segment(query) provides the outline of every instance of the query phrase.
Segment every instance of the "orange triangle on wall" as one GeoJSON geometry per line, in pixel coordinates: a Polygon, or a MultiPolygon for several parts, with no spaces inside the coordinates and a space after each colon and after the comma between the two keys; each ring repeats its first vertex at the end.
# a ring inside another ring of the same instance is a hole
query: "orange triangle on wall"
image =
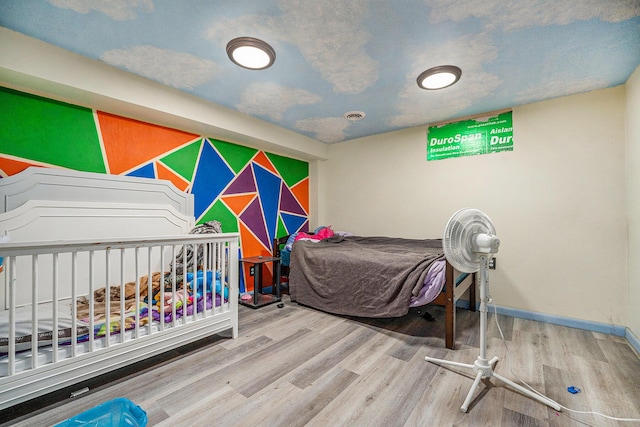
{"type": "Polygon", "coordinates": [[[238,216],[239,216],[249,203],[256,197],[256,193],[251,194],[235,195],[226,196],[222,198],[225,204],[238,216]]]}
{"type": "Polygon", "coordinates": [[[264,256],[270,254],[269,249],[265,247],[259,239],[254,236],[246,225],[241,221],[239,221],[239,229],[240,233],[241,249],[242,257],[264,256]]]}
{"type": "Polygon", "coordinates": [[[309,180],[310,179],[306,178],[291,188],[292,193],[293,193],[307,214],[309,213],[309,180]]]}
{"type": "Polygon", "coordinates": [[[169,169],[160,162],[156,162],[157,178],[171,181],[178,189],[182,191],[186,191],[189,186],[189,182],[169,169]]]}
{"type": "MultiPolygon", "coordinates": [[[[271,254],[269,250],[258,240],[240,220],[239,222],[239,226],[241,246],[241,257],[243,258],[257,256],[270,256],[271,254]]],[[[247,292],[253,290],[253,278],[249,274],[250,263],[242,263],[242,266],[245,279],[245,286],[247,292]]],[[[266,267],[263,271],[263,283],[271,283],[268,282],[270,271],[266,267]]]]}
{"type": "Polygon", "coordinates": [[[110,114],[104,112],[96,111],[98,119],[110,174],[121,174],[192,141],[199,137],[197,135],[110,114]]]}
{"type": "Polygon", "coordinates": [[[26,169],[31,166],[41,166],[35,164],[6,158],[0,157],[0,174],[5,177],[14,175],[26,169]]]}
{"type": "Polygon", "coordinates": [[[267,169],[273,173],[277,176],[279,176],[279,174],[271,162],[262,150],[254,157],[253,161],[267,169]]]}

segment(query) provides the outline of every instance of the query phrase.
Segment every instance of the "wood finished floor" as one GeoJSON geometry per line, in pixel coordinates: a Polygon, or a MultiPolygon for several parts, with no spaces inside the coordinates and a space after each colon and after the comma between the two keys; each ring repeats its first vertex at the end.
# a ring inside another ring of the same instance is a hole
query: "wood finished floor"
{"type": "MultiPolygon", "coordinates": [[[[104,384],[93,384],[91,391],[77,398],[63,400],[3,425],[42,426],[52,425],[112,398],[127,397],[146,410],[150,426],[526,426],[627,426],[640,424],[617,422],[596,416],[554,411],[511,389],[495,378],[480,385],[477,395],[466,414],[459,409],[473,382],[473,373],[462,368],[442,367],[424,361],[426,355],[472,364],[479,353],[478,313],[458,310],[457,351],[444,349],[443,328],[443,310],[438,307],[427,307],[434,320],[429,322],[415,312],[402,319],[365,321],[334,316],[292,304],[286,295],[284,309],[271,305],[255,310],[240,306],[240,336],[236,340],[216,338],[170,353],[171,357],[135,372],[121,372],[122,376],[104,384]]],[[[613,416],[640,418],[640,359],[623,338],[498,315],[511,355],[514,373],[561,404],[577,410],[603,412],[613,416]],[[573,384],[583,391],[574,395],[566,391],[573,384]]],[[[489,316],[487,356],[501,357],[495,372],[514,380],[494,318],[489,316]]]]}

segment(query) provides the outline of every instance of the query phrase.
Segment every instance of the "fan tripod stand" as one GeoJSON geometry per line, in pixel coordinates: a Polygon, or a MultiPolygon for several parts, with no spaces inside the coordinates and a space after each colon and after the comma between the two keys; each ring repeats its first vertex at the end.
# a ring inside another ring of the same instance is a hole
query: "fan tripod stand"
{"type": "Polygon", "coordinates": [[[461,407],[461,411],[466,413],[470,403],[482,379],[494,377],[509,385],[524,394],[560,412],[562,407],[556,402],[533,392],[494,372],[494,368],[499,359],[497,355],[488,361],[486,354],[487,307],[489,299],[488,292],[488,284],[489,256],[483,254],[480,256],[481,266],[480,299],[480,354],[473,364],[468,364],[429,357],[425,357],[425,360],[431,362],[443,365],[448,365],[471,369],[477,374],[468,394],[461,407]]]}

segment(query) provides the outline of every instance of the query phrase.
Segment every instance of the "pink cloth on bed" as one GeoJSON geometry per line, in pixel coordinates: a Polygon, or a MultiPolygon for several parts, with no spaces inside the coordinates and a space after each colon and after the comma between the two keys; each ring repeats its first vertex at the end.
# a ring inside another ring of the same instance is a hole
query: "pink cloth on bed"
{"type": "Polygon", "coordinates": [[[433,262],[424,280],[424,285],[419,292],[417,296],[411,298],[409,307],[416,307],[428,304],[436,298],[440,294],[445,282],[446,261],[443,260],[433,262]]]}
{"type": "Polygon", "coordinates": [[[334,233],[330,226],[321,228],[318,232],[314,234],[310,234],[303,232],[299,232],[295,238],[295,241],[303,239],[309,240],[318,241],[334,236],[334,233]]]}

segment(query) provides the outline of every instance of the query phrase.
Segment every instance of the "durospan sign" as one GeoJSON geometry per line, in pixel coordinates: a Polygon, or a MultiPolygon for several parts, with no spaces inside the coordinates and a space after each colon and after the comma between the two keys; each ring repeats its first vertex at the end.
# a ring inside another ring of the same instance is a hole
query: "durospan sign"
{"type": "Polygon", "coordinates": [[[466,120],[428,128],[427,139],[427,161],[450,158],[508,151],[513,151],[513,137],[512,112],[508,111],[488,118],[466,120]]]}

